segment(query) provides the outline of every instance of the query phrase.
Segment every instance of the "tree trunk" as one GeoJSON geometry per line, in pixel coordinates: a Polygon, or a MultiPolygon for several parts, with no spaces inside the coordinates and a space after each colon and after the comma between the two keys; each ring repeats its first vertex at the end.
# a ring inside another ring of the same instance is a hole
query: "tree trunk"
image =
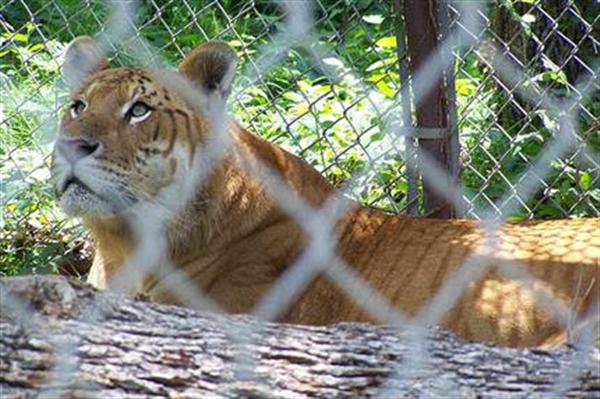
{"type": "Polygon", "coordinates": [[[438,329],[427,331],[428,341],[421,357],[412,357],[415,346],[406,333],[367,324],[340,324],[327,327],[312,327],[259,322],[248,316],[228,316],[199,313],[189,309],[159,305],[93,289],[82,283],[55,275],[0,279],[0,398],[43,397],[127,398],[165,397],[184,398],[213,397],[427,397],[564,396],[551,390],[573,371],[577,371],[572,381],[565,380],[566,395],[592,397],[600,394],[600,379],[597,360],[581,359],[582,353],[567,349],[553,352],[501,348],[477,343],[465,343],[438,329]]]}

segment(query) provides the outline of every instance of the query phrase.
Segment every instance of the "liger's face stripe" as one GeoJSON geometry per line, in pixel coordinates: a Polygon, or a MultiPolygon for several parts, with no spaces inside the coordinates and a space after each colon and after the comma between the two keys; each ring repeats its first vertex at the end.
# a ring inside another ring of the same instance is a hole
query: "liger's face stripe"
{"type": "MultiPolygon", "coordinates": [[[[75,173],[86,174],[90,187],[97,185],[111,192],[139,200],[152,198],[161,188],[170,185],[180,165],[190,165],[195,154],[195,144],[201,142],[201,125],[191,122],[203,116],[194,112],[183,100],[173,94],[152,77],[151,73],[138,69],[113,69],[98,73],[90,78],[72,98],[85,98],[87,108],[76,120],[67,114],[63,117],[60,130],[63,137],[93,140],[101,144],[103,152],[85,161],[86,167],[75,173]],[[132,119],[131,111],[138,101],[149,108],[149,112],[132,119]],[[95,180],[98,175],[94,170],[103,170],[101,181],[95,180]],[[129,187],[131,192],[124,193],[123,187],[129,187]]],[[[71,166],[58,162],[54,175],[73,173],[71,166]]],[[[116,202],[123,203],[122,199],[115,198],[116,202]]],[[[84,209],[84,201],[79,205],[84,209]]]]}

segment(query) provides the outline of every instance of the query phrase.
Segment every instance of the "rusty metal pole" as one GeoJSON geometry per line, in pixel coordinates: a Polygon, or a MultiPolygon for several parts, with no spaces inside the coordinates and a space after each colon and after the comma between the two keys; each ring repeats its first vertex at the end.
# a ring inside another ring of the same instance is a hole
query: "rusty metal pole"
{"type": "MultiPolygon", "coordinates": [[[[402,0],[395,0],[394,5],[398,20],[396,32],[399,78],[403,89],[410,88],[404,91],[406,94],[401,96],[400,101],[402,112],[401,117],[403,128],[412,130],[413,126],[412,115],[411,86],[408,62],[405,26],[405,22],[402,18],[402,0]]],[[[417,145],[416,140],[412,137],[404,136],[405,148],[405,159],[407,182],[408,187],[407,192],[407,205],[406,210],[409,215],[418,215],[418,190],[417,145]]]]}
{"type": "MultiPolygon", "coordinates": [[[[414,77],[417,72],[427,59],[435,55],[441,35],[437,0],[404,0],[403,5],[404,18],[406,22],[407,48],[409,57],[410,74],[414,77]]],[[[423,97],[419,97],[416,109],[416,123],[417,133],[419,128],[446,128],[448,132],[456,133],[453,128],[449,128],[448,98],[446,94],[446,87],[443,76],[440,76],[436,85],[423,97]]],[[[420,138],[418,142],[420,154],[425,152],[452,176],[453,180],[457,182],[457,163],[456,148],[451,149],[450,134],[443,138],[430,139],[420,138]]],[[[424,176],[423,184],[425,212],[429,217],[446,218],[455,217],[455,211],[453,206],[441,196],[436,193],[433,186],[436,182],[431,182],[424,176]]],[[[414,93],[415,96],[421,96],[421,93],[414,93]]],[[[455,87],[449,87],[451,91],[455,87]]]]}
{"type": "MultiPolygon", "coordinates": [[[[454,185],[457,189],[461,188],[460,142],[459,138],[457,102],[456,93],[455,66],[454,58],[453,58],[444,72],[445,76],[446,103],[448,119],[448,124],[449,158],[450,169],[448,169],[454,185]]],[[[450,8],[448,4],[448,0],[440,0],[438,15],[442,33],[442,39],[444,40],[449,37],[450,31],[450,8]]],[[[464,210],[464,203],[462,206],[450,208],[452,212],[451,217],[465,217],[462,213],[464,210]]],[[[444,58],[448,56],[453,57],[452,50],[449,49],[450,54],[444,54],[444,58]]]]}

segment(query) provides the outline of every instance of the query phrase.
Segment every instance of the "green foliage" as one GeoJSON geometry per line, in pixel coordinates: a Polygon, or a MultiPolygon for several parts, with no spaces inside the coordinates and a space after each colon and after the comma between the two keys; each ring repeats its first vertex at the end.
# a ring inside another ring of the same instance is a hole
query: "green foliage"
{"type": "MultiPolygon", "coordinates": [[[[560,126],[555,116],[541,104],[532,105],[505,91],[489,77],[490,71],[471,53],[463,60],[457,81],[461,142],[467,157],[463,165],[463,181],[468,197],[472,198],[475,205],[486,206],[511,192],[523,177],[525,171],[543,152],[549,141],[559,133],[560,126]]],[[[539,62],[533,63],[528,59],[520,59],[528,68],[529,80],[522,83],[525,88],[536,86],[541,89],[543,96],[552,96],[566,102],[578,93],[574,88],[582,76],[598,65],[590,38],[585,36],[581,18],[596,22],[600,16],[600,10],[589,3],[576,1],[569,5],[574,12],[565,13],[559,3],[509,0],[502,0],[502,4],[517,27],[508,40],[512,52],[537,57],[538,48],[530,48],[530,43],[544,43],[544,56],[538,58],[539,62]],[[548,22],[558,20],[559,35],[548,29],[548,22]],[[578,59],[572,57],[572,42],[577,43],[576,52],[578,59]],[[524,45],[519,45],[519,35],[525,36],[524,45]],[[533,7],[534,2],[545,11],[533,7]]],[[[550,163],[551,171],[538,191],[522,205],[517,213],[509,216],[512,221],[528,218],[550,218],[597,215],[600,195],[600,172],[597,159],[593,159],[600,149],[597,120],[600,113],[600,95],[596,92],[583,105],[579,112],[576,147],[550,163]]],[[[526,179],[537,179],[536,175],[526,179]]],[[[501,212],[504,204],[499,204],[501,212]]]]}
{"type": "MultiPolygon", "coordinates": [[[[321,66],[315,65],[307,51],[295,46],[270,70],[262,70],[252,63],[273,40],[283,20],[280,10],[270,1],[243,2],[221,0],[221,7],[207,6],[203,2],[141,1],[136,22],[142,39],[166,64],[175,66],[188,51],[207,38],[226,40],[239,54],[241,62],[231,104],[233,111],[245,126],[306,159],[332,181],[363,202],[394,213],[406,207],[407,186],[402,143],[390,139],[389,130],[401,107],[395,102],[399,88],[395,28],[396,20],[389,4],[370,0],[352,1],[352,8],[335,1],[319,2],[328,10],[317,9],[317,19],[326,19],[315,33],[314,48],[326,55],[321,66]],[[345,182],[361,173],[357,186],[346,188],[345,182]]],[[[63,47],[75,36],[100,32],[108,15],[102,2],[28,0],[27,6],[17,1],[2,9],[0,72],[3,100],[0,104],[0,165],[2,209],[0,263],[0,275],[54,272],[81,242],[82,232],[56,209],[49,181],[48,159],[59,109],[67,100],[58,72],[63,47]]],[[[464,154],[462,178],[466,197],[477,207],[486,207],[509,192],[532,162],[542,154],[545,145],[556,132],[557,123],[544,107],[525,107],[525,113],[518,111],[524,102],[505,92],[490,78],[490,70],[469,52],[457,67],[456,85],[461,139],[464,154]]],[[[551,163],[552,173],[545,179],[546,185],[508,218],[514,219],[593,215],[600,206],[599,170],[577,149],[551,163]]],[[[530,68],[531,80],[558,97],[572,95],[573,72],[547,58],[530,68]]],[[[581,113],[579,131],[581,140],[600,152],[597,117],[600,113],[600,95],[594,95],[585,105],[592,115],[581,113]]],[[[539,15],[528,16],[528,2],[506,1],[502,3],[530,37],[541,30],[539,15]]],[[[143,65],[144,59],[133,59],[126,46],[139,46],[139,38],[132,36],[117,51],[114,64],[143,65]]],[[[584,50],[580,55],[585,62],[591,59],[584,50]]]]}

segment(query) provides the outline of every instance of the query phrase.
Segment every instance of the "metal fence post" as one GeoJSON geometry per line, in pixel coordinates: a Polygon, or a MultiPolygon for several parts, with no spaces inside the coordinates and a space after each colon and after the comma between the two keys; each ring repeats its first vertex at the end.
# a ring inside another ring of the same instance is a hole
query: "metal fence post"
{"type": "MultiPolygon", "coordinates": [[[[403,89],[408,88],[401,97],[400,102],[402,111],[401,116],[402,123],[404,128],[413,127],[412,112],[412,106],[410,84],[410,76],[409,72],[406,40],[405,21],[402,17],[402,0],[394,0],[394,6],[397,18],[396,32],[397,46],[399,78],[403,89]]],[[[406,146],[405,157],[407,184],[407,213],[411,215],[418,215],[418,184],[417,153],[416,140],[412,137],[404,136],[406,146]]]]}
{"type": "MultiPolygon", "coordinates": [[[[427,139],[422,138],[418,140],[419,154],[426,153],[442,167],[452,178],[457,184],[458,176],[458,141],[456,127],[448,125],[450,121],[456,122],[456,118],[449,116],[449,101],[456,97],[448,92],[454,89],[453,85],[445,84],[441,75],[436,86],[425,96],[419,99],[416,109],[416,128],[446,128],[448,133],[445,138],[427,139]],[[452,144],[451,136],[456,136],[452,144]]],[[[410,72],[412,76],[416,73],[430,56],[434,56],[441,34],[437,0],[404,0],[403,9],[406,25],[407,52],[410,58],[409,62],[410,72]]],[[[427,178],[423,178],[423,185],[425,212],[428,216],[442,218],[450,218],[456,216],[455,208],[443,198],[437,194],[427,178]]],[[[414,93],[416,97],[421,93],[414,93]]],[[[443,6],[447,6],[444,1],[443,6]]]]}

